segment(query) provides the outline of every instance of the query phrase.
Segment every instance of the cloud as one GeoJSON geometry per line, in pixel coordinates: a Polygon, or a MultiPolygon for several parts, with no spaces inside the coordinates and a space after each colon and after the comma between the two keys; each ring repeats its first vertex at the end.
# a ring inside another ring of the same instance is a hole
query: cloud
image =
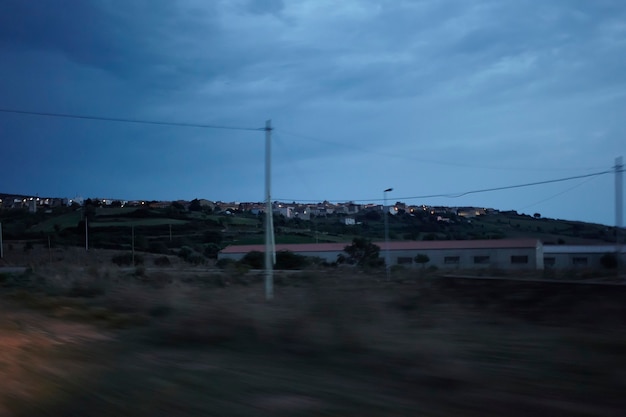
{"type": "MultiPolygon", "coordinates": [[[[476,188],[484,184],[517,182],[547,174],[605,166],[623,150],[624,127],[620,110],[626,105],[626,60],[622,59],[626,41],[626,9],[620,0],[526,2],[403,0],[342,1],[162,0],[125,2],[64,0],[56,2],[6,0],[0,18],[0,84],[0,107],[255,127],[272,118],[283,147],[275,146],[277,169],[301,171],[296,177],[277,172],[279,189],[300,191],[296,184],[306,181],[315,196],[324,194],[369,196],[367,192],[394,183],[399,189],[415,187],[433,189],[476,188]],[[415,178],[429,178],[417,186],[415,178]]],[[[207,198],[260,199],[263,133],[201,130],[37,119],[1,115],[3,133],[14,138],[8,148],[15,164],[2,168],[4,174],[35,159],[40,164],[14,184],[19,188],[98,193],[154,193],[162,198],[200,195],[207,198]],[[52,171],[64,184],[40,179],[52,171]]],[[[529,199],[518,193],[486,200],[514,205],[529,199]]],[[[561,199],[549,200],[556,207],[561,199]]]]}

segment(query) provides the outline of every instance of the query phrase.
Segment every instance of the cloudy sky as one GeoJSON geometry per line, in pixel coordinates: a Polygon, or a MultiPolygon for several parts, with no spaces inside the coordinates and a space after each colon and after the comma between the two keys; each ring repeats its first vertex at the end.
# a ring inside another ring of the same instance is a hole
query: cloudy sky
{"type": "MultiPolygon", "coordinates": [[[[626,3],[621,0],[134,0],[3,0],[0,4],[0,109],[254,128],[263,128],[267,119],[273,120],[273,200],[380,200],[386,187],[390,201],[453,206],[476,205],[558,218],[614,224],[614,175],[609,173],[539,186],[457,196],[465,192],[586,175],[611,170],[616,158],[626,151],[626,3]]],[[[195,197],[231,201],[261,201],[264,197],[264,132],[150,125],[38,116],[0,112],[1,155],[0,192],[66,197],[76,196],[129,199],[191,199],[195,197]]]]}

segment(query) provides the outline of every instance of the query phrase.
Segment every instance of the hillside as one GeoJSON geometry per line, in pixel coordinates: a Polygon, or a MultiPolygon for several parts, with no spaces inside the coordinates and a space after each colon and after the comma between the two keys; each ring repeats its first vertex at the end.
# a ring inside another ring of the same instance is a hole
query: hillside
{"type": "MultiPolygon", "coordinates": [[[[184,254],[182,258],[193,263],[202,263],[216,256],[220,249],[231,244],[249,244],[262,243],[264,239],[264,214],[257,215],[235,209],[214,212],[209,207],[201,207],[197,210],[189,210],[176,203],[164,208],[152,208],[147,205],[132,207],[57,207],[30,214],[26,209],[5,209],[0,211],[5,247],[9,250],[17,248],[27,250],[37,245],[45,247],[80,247],[85,245],[85,232],[88,231],[88,244],[90,248],[125,250],[131,249],[158,254],[184,254]]],[[[389,217],[389,240],[450,240],[524,238],[536,238],[547,244],[603,244],[615,242],[615,228],[597,224],[542,218],[508,212],[494,212],[469,218],[447,213],[444,217],[436,212],[420,211],[412,213],[402,211],[389,217]]],[[[364,210],[351,217],[355,219],[355,225],[345,225],[346,215],[340,214],[313,217],[309,220],[275,215],[276,243],[349,242],[358,236],[376,240],[384,239],[384,225],[382,213],[376,210],[364,210]]]]}

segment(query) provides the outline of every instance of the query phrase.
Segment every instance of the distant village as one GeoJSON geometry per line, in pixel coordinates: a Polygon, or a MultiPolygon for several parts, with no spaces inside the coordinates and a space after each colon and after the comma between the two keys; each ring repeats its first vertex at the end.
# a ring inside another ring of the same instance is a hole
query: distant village
{"type": "MultiPolygon", "coordinates": [[[[0,209],[27,209],[31,212],[45,211],[60,207],[81,207],[86,204],[94,205],[100,207],[145,207],[159,209],[167,208],[173,205],[186,210],[193,209],[193,206],[216,213],[227,215],[235,215],[239,213],[261,214],[266,211],[266,204],[262,202],[234,202],[212,201],[205,199],[164,201],[144,200],[122,200],[102,198],[92,198],[86,199],[82,197],[68,198],[60,198],[16,195],[0,194],[0,209]]],[[[385,205],[370,203],[359,204],[351,201],[334,203],[327,201],[315,203],[282,202],[276,201],[272,203],[273,214],[281,214],[284,218],[309,220],[313,217],[325,217],[331,215],[338,215],[344,218],[344,224],[349,225],[356,224],[355,215],[360,212],[373,211],[385,211],[385,205]]],[[[402,202],[397,202],[386,205],[390,215],[409,213],[414,215],[420,212],[427,212],[431,215],[436,216],[438,221],[449,222],[451,216],[470,218],[482,215],[500,213],[497,209],[476,207],[454,207],[419,205],[409,205],[402,202]]]]}

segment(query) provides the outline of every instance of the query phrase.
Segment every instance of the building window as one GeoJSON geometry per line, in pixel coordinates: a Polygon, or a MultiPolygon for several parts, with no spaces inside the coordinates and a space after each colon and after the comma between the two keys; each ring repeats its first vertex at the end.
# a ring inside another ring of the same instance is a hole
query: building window
{"type": "Polygon", "coordinates": [[[444,259],[444,264],[459,264],[460,262],[460,257],[458,256],[445,256],[444,259]]]}
{"type": "Polygon", "coordinates": [[[528,256],[526,255],[523,256],[519,255],[514,255],[512,256],[511,257],[511,263],[514,264],[528,264],[528,256]]]}
{"type": "Polygon", "coordinates": [[[586,257],[573,257],[572,262],[574,266],[587,266],[588,262],[588,258],[586,257]]]}
{"type": "Polygon", "coordinates": [[[401,265],[406,264],[412,264],[412,260],[413,261],[411,257],[398,257],[397,262],[397,264],[401,265]]]}
{"type": "Polygon", "coordinates": [[[474,264],[488,264],[490,261],[490,257],[488,256],[474,256],[474,264]]]}
{"type": "Polygon", "coordinates": [[[554,267],[556,263],[556,258],[554,257],[544,257],[544,266],[547,267],[554,267]]]}

